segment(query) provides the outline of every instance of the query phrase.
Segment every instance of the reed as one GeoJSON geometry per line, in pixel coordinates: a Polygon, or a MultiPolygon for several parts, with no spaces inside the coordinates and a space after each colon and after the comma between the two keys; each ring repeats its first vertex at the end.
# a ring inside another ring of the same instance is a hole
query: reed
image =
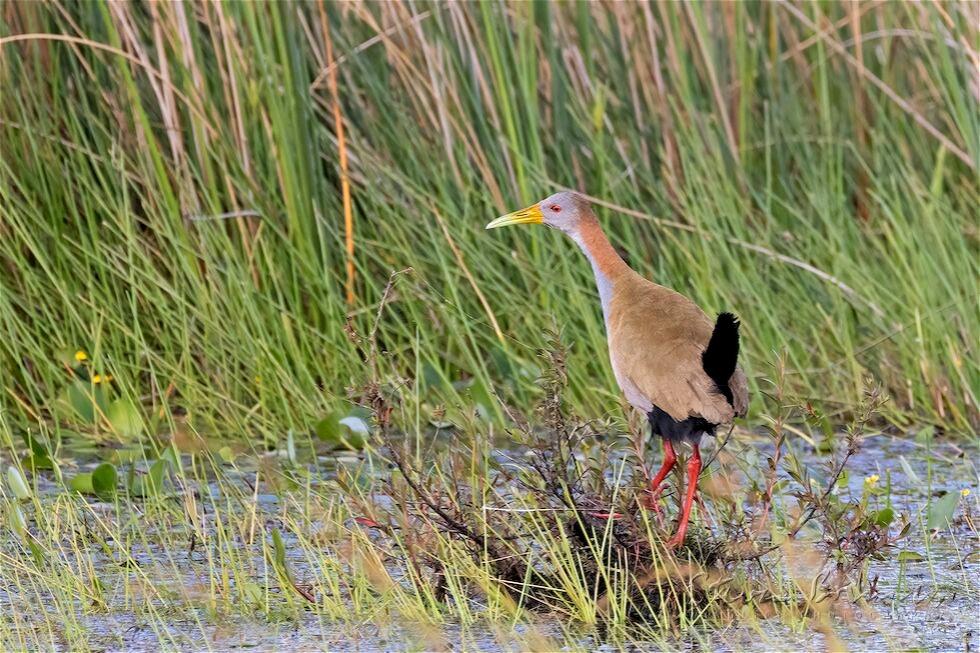
{"type": "Polygon", "coordinates": [[[884,414],[897,426],[931,424],[964,433],[977,423],[978,356],[976,177],[978,164],[977,5],[970,3],[574,3],[52,3],[9,3],[0,10],[0,323],[1,407],[20,422],[45,419],[65,377],[59,353],[84,348],[152,424],[186,411],[198,431],[279,442],[288,428],[304,428],[348,401],[345,389],[367,376],[344,317],[361,333],[371,326],[391,271],[402,270],[376,337],[385,358],[384,384],[417,383],[419,423],[441,416],[460,424],[476,407],[491,420],[504,418],[495,396],[522,412],[538,400],[536,351],[552,325],[571,343],[571,400],[584,414],[621,416],[609,367],[598,352],[605,341],[589,270],[569,245],[548,232],[484,235],[487,219],[565,186],[604,200],[599,215],[634,267],[712,310],[733,310],[744,320],[746,367],[754,378],[755,413],[776,408],[763,391],[779,353],[793,394],[821,400],[832,424],[849,417],[869,374],[891,395],[884,414]]]}

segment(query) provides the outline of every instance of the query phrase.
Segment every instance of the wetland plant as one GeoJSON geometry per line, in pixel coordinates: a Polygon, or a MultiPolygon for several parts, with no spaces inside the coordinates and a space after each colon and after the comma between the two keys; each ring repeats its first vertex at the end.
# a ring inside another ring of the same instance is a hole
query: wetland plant
{"type": "Polygon", "coordinates": [[[724,450],[732,435],[721,439],[709,470],[710,499],[701,504],[701,519],[714,521],[711,528],[700,528],[682,549],[673,553],[663,545],[670,525],[638,503],[644,481],[643,432],[616,439],[602,426],[570,415],[564,402],[566,350],[554,336],[542,354],[544,394],[533,429],[507,408],[516,426],[505,449],[496,449],[487,437],[478,437],[472,446],[449,442],[438,464],[412,452],[412,442],[381,428],[385,455],[392,463],[386,491],[372,502],[369,516],[358,521],[400,551],[418,582],[431,584],[431,596],[445,601],[452,563],[445,553],[468,556],[481,573],[481,584],[453,582],[470,588],[453,600],[477,600],[469,592],[493,592],[520,606],[567,616],[584,624],[622,627],[641,622],[665,631],[705,621],[713,623],[750,611],[758,617],[772,615],[777,608],[803,615],[822,615],[862,599],[870,589],[865,573],[868,560],[895,546],[909,532],[911,522],[898,519],[892,507],[876,508],[877,480],[869,480],[860,498],[840,492],[851,461],[884,399],[876,385],[869,385],[862,408],[821,471],[815,473],[783,450],[782,415],[771,430],[773,448],[765,469],[740,468],[724,450]],[[806,568],[806,587],[786,588],[787,566],[806,568]]]}

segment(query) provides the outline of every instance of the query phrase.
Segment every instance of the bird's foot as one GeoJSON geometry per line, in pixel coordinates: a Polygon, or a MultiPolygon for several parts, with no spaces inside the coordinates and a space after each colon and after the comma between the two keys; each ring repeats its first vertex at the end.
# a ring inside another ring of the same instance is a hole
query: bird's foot
{"type": "Polygon", "coordinates": [[[663,484],[655,490],[645,490],[645,496],[640,501],[641,506],[652,512],[655,518],[657,525],[662,528],[664,527],[664,514],[663,510],[659,504],[660,495],[667,485],[663,484]]]}
{"type": "Polygon", "coordinates": [[[667,483],[662,483],[655,489],[650,489],[646,490],[646,496],[642,502],[642,504],[645,508],[659,514],[663,513],[659,503],[660,496],[667,487],[667,483]]]}
{"type": "Polygon", "coordinates": [[[666,546],[669,549],[675,549],[679,547],[683,543],[684,539],[684,533],[678,533],[671,538],[671,539],[667,541],[666,546]]]}

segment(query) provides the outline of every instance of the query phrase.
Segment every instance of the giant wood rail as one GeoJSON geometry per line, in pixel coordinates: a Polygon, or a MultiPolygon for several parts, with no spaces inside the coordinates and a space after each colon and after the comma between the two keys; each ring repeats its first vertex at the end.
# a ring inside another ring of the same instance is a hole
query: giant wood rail
{"type": "Polygon", "coordinates": [[[658,499],[665,486],[665,479],[676,464],[675,444],[686,443],[694,449],[687,463],[686,492],[676,533],[667,544],[674,548],[684,540],[702,466],[699,445],[702,434],[713,435],[716,427],[745,414],[748,402],[747,379],[737,362],[739,350],[739,322],[732,313],[721,313],[714,323],[693,301],[668,288],[648,281],[631,269],[610,244],[585,197],[574,192],[559,192],[525,209],[492,220],[486,229],[519,224],[544,224],[568,234],[579,246],[592,265],[606,327],[610,360],[616,381],[630,404],[648,418],[652,433],[663,439],[664,463],[651,481],[646,507],[659,511],[658,499]]]}

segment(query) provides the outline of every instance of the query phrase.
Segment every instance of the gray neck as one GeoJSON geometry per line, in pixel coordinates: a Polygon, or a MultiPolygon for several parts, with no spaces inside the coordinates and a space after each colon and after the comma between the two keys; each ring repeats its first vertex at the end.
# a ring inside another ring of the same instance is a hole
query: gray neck
{"type": "Polygon", "coordinates": [[[569,234],[583,252],[589,261],[592,267],[602,307],[604,322],[608,331],[610,305],[613,287],[611,280],[602,272],[598,263],[590,250],[586,245],[580,234],[576,231],[569,232],[569,234]]]}

